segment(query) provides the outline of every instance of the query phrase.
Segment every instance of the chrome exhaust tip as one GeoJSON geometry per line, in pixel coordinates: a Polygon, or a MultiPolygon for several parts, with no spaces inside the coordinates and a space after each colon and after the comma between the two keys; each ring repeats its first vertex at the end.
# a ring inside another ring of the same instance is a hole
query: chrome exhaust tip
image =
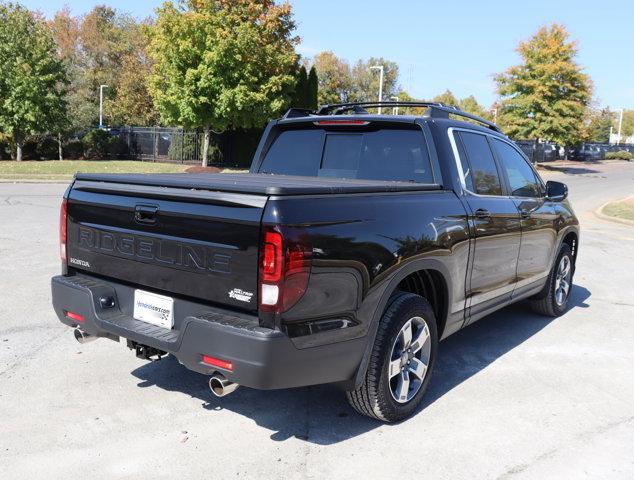
{"type": "Polygon", "coordinates": [[[233,392],[239,388],[239,384],[231,382],[223,375],[219,373],[214,373],[209,380],[209,386],[212,393],[217,397],[223,397],[233,392]]]}
{"type": "Polygon", "coordinates": [[[91,335],[85,332],[79,328],[75,328],[73,334],[76,340],[81,344],[87,343],[95,340],[99,338],[99,337],[91,335]]]}

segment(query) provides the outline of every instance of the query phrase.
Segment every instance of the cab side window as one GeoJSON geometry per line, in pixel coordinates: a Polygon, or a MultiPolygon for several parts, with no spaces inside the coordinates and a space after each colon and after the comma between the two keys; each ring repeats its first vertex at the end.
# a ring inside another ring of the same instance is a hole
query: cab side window
{"type": "Polygon", "coordinates": [[[474,192],[481,195],[485,195],[502,196],[502,191],[501,182],[494,158],[485,135],[462,131],[459,133],[469,165],[471,180],[468,182],[472,183],[474,192]]]}
{"type": "Polygon", "coordinates": [[[507,176],[510,187],[510,195],[517,197],[532,197],[534,198],[542,196],[542,190],[541,185],[536,177],[534,172],[527,162],[512,146],[507,143],[493,138],[492,142],[497,155],[507,176]]]}

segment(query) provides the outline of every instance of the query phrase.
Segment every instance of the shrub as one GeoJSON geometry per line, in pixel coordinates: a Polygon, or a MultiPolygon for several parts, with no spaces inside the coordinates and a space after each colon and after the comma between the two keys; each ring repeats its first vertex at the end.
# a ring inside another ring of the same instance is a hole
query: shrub
{"type": "Polygon", "coordinates": [[[73,139],[66,142],[63,146],[63,155],[65,159],[70,159],[75,160],[83,158],[84,152],[85,147],[82,141],[78,139],[73,139]]]}
{"type": "Polygon", "coordinates": [[[111,142],[111,135],[106,130],[96,129],[91,131],[82,139],[85,147],[85,158],[90,159],[103,159],[107,157],[109,153],[109,149],[111,142]]]}
{"type": "Polygon", "coordinates": [[[58,145],[57,139],[50,136],[44,136],[39,138],[39,141],[37,142],[36,149],[37,159],[50,160],[54,160],[59,158],[58,145]]]}
{"type": "Polygon", "coordinates": [[[2,140],[0,138],[0,160],[7,160],[11,158],[10,151],[10,144],[8,141],[2,140]]]}
{"type": "Polygon", "coordinates": [[[612,159],[627,160],[629,161],[633,159],[633,156],[631,152],[624,150],[619,150],[621,151],[617,151],[607,152],[604,157],[606,159],[612,159]]]}
{"type": "Polygon", "coordinates": [[[128,157],[128,146],[126,142],[123,138],[115,136],[111,136],[108,147],[109,156],[112,158],[124,158],[128,157]]]}
{"type": "Polygon", "coordinates": [[[24,141],[22,147],[22,160],[40,160],[37,152],[38,141],[37,137],[33,136],[28,136],[24,141]]]}

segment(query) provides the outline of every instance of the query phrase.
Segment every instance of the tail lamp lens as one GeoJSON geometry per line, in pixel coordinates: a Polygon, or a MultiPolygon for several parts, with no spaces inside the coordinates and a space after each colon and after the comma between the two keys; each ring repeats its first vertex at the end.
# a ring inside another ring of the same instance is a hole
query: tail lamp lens
{"type": "Polygon", "coordinates": [[[296,304],[306,291],[310,274],[312,250],[305,234],[291,229],[267,229],[264,233],[260,269],[260,287],[259,306],[262,311],[274,313],[281,313],[286,311],[296,304]]]}
{"type": "Polygon", "coordinates": [[[67,239],[67,200],[63,198],[60,208],[60,219],[59,230],[60,252],[60,258],[64,263],[67,259],[66,251],[67,239]]]}

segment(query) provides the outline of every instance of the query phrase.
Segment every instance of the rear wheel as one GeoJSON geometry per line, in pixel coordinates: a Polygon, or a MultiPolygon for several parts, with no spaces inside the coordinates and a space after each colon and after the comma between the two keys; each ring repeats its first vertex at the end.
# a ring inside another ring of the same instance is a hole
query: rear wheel
{"type": "Polygon", "coordinates": [[[531,299],[531,306],[534,311],[543,315],[554,317],[560,316],[566,311],[572,287],[572,279],[574,271],[574,262],[571,249],[569,245],[563,244],[556,260],[549,275],[548,280],[543,292],[531,299]]]}
{"type": "Polygon", "coordinates": [[[393,297],[380,321],[375,341],[364,380],[360,387],[347,393],[348,402],[360,413],[387,422],[395,422],[403,419],[412,414],[420,403],[429,383],[436,356],[438,341],[436,322],[431,305],[422,297],[410,293],[400,292],[393,297]]]}

